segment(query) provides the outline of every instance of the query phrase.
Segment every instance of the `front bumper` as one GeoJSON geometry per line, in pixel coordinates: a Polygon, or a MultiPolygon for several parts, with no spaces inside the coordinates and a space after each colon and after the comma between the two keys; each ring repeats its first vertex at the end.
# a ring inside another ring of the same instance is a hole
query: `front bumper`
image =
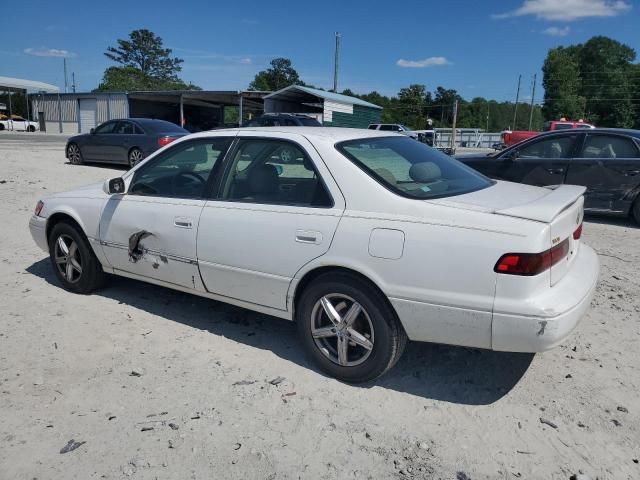
{"type": "Polygon", "coordinates": [[[32,237],[37,245],[44,251],[48,253],[49,249],[47,240],[46,235],[46,227],[47,219],[45,218],[34,215],[33,214],[29,222],[29,227],[32,237]]]}
{"type": "Polygon", "coordinates": [[[498,351],[521,352],[539,352],[551,349],[565,340],[575,328],[582,318],[587,310],[595,293],[599,271],[599,261],[595,252],[585,244],[581,244],[579,253],[570,271],[557,284],[552,287],[552,292],[537,300],[539,311],[554,311],[557,305],[570,305],[561,312],[550,316],[523,316],[514,314],[494,313],[492,323],[492,349],[498,351]]]}

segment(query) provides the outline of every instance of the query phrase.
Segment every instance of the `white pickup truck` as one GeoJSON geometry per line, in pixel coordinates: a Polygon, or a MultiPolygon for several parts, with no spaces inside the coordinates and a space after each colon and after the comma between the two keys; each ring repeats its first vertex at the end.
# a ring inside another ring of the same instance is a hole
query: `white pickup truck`
{"type": "Polygon", "coordinates": [[[0,118],[0,130],[19,131],[23,131],[34,132],[39,130],[39,123],[27,120],[22,117],[14,115],[10,118],[4,117],[0,118]]]}

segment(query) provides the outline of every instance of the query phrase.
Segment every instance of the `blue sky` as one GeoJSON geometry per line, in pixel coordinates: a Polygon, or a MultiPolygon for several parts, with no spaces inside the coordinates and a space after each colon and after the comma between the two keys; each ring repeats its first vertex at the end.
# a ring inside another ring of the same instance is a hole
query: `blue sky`
{"type": "Polygon", "coordinates": [[[62,56],[68,56],[69,73],[74,70],[79,91],[87,91],[96,87],[110,62],[102,52],[136,28],[148,28],[162,37],[167,47],[184,60],[182,78],[206,89],[244,89],[258,70],[262,70],[275,55],[290,58],[304,81],[325,88],[332,87],[334,31],[342,34],[339,87],[365,93],[374,90],[389,95],[412,83],[425,84],[430,91],[439,85],[456,89],[466,98],[477,96],[505,100],[514,98],[518,73],[523,75],[523,99],[530,95],[531,78],[536,71],[540,82],[542,62],[549,48],[585,41],[593,35],[608,35],[640,51],[640,5],[630,0],[498,0],[445,2],[404,0],[396,3],[354,0],[316,2],[273,0],[269,2],[194,2],[140,1],[82,2],[59,0],[55,2],[34,0],[27,3],[9,2],[3,6],[3,40],[0,44],[0,75],[42,81],[63,86],[62,56]]]}

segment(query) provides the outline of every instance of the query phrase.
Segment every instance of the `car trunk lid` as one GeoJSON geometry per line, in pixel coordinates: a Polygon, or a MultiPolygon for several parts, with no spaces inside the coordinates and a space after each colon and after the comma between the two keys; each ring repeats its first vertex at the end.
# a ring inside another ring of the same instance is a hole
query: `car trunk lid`
{"type": "Polygon", "coordinates": [[[566,274],[578,252],[580,242],[579,238],[574,238],[574,232],[582,225],[585,187],[581,186],[565,185],[542,188],[506,182],[496,182],[495,186],[468,194],[436,200],[432,202],[453,207],[469,209],[549,224],[549,249],[556,247],[567,241],[568,245],[566,256],[551,267],[551,285],[555,284],[566,274]]]}

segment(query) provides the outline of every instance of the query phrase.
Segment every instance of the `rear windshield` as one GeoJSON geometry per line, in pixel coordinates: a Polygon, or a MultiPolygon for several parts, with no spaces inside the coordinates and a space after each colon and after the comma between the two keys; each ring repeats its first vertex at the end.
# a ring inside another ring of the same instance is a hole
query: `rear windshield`
{"type": "Polygon", "coordinates": [[[310,118],[298,117],[298,121],[299,120],[301,125],[304,126],[321,126],[321,124],[316,119],[310,118]]]}
{"type": "Polygon", "coordinates": [[[471,168],[435,149],[408,137],[385,137],[354,140],[338,143],[335,148],[377,181],[389,189],[403,196],[419,199],[440,198],[468,193],[489,187],[493,182],[471,168]]]}
{"type": "Polygon", "coordinates": [[[188,131],[173,123],[167,121],[161,120],[154,120],[147,122],[140,122],[142,126],[154,132],[171,133],[175,133],[188,134],[188,131]]]}

